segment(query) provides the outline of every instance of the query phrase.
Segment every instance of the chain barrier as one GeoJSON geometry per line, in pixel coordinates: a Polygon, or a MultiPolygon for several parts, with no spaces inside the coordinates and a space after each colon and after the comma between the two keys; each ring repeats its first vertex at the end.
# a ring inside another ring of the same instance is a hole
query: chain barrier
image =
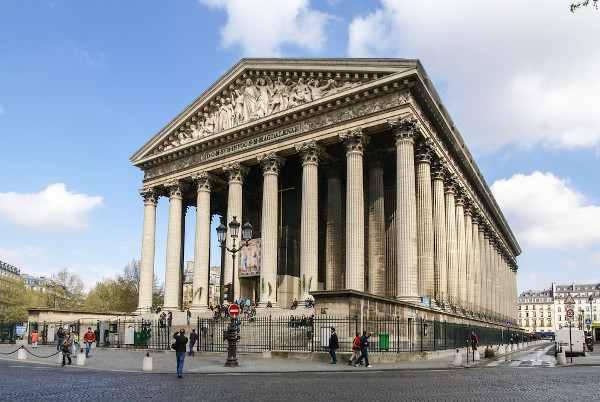
{"type": "Polygon", "coordinates": [[[15,351],[6,353],[0,352],[0,355],[9,355],[17,352],[19,352],[17,351],[25,347],[22,346],[17,349],[15,351]]]}
{"type": "Polygon", "coordinates": [[[21,347],[27,351],[27,352],[33,356],[40,358],[48,358],[56,355],[62,352],[60,350],[55,353],[48,356],[40,356],[35,354],[23,346],[21,347]]]}

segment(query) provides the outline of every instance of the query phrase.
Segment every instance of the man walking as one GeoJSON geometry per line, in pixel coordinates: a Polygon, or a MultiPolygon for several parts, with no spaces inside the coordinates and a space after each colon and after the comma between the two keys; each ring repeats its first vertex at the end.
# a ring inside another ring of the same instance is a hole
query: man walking
{"type": "Polygon", "coordinates": [[[89,351],[91,347],[91,344],[95,341],[96,337],[94,333],[93,331],[92,333],[91,327],[88,327],[88,330],[84,335],[83,339],[86,346],[86,358],[89,357],[89,351]]]}
{"type": "Polygon", "coordinates": [[[339,347],[338,337],[335,331],[335,327],[331,327],[331,335],[329,339],[329,348],[330,354],[333,360],[330,364],[336,364],[337,362],[336,353],[336,349],[340,348],[339,347]]]}
{"type": "Polygon", "coordinates": [[[186,345],[189,339],[185,335],[185,330],[180,328],[179,332],[175,333],[172,337],[176,340],[172,345],[172,349],[174,349],[176,353],[177,367],[177,374],[178,378],[183,378],[182,374],[186,350],[186,345]]]}
{"type": "Polygon", "coordinates": [[[356,332],[354,340],[353,338],[352,347],[352,354],[349,360],[349,365],[353,365],[353,361],[358,360],[358,359],[360,355],[360,333],[356,332]]]}
{"type": "Polygon", "coordinates": [[[360,339],[360,349],[361,355],[358,360],[358,361],[355,362],[355,367],[359,367],[357,366],[362,362],[363,358],[365,359],[365,363],[367,368],[371,368],[372,367],[369,363],[368,354],[368,349],[369,343],[368,339],[372,334],[371,332],[367,337],[367,332],[363,330],[363,334],[360,339]]]}
{"type": "Polygon", "coordinates": [[[65,332],[64,328],[60,327],[59,328],[57,332],[57,350],[61,350],[62,344],[65,338],[65,332]]]}
{"type": "Polygon", "coordinates": [[[194,346],[199,337],[197,333],[196,334],[196,329],[192,329],[190,334],[189,341],[189,356],[194,356],[194,346]]]}

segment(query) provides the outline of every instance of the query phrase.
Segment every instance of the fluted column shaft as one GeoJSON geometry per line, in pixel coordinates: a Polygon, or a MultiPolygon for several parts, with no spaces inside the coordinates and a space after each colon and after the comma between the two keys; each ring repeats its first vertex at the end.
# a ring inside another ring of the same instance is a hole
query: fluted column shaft
{"type": "MultiPolygon", "coordinates": [[[[249,171],[247,167],[239,163],[235,162],[221,168],[227,174],[228,180],[228,188],[227,219],[225,223],[227,227],[226,244],[227,248],[232,248],[233,242],[229,228],[229,224],[235,216],[238,223],[243,224],[242,207],[243,182],[249,171]]],[[[229,284],[233,283],[234,288],[233,297],[234,300],[239,299],[241,292],[239,278],[239,252],[236,255],[235,265],[230,253],[226,255],[224,261],[225,261],[223,273],[224,277],[223,284],[229,284]]],[[[236,240],[236,247],[240,247],[241,238],[238,232],[238,237],[236,240]]]]}
{"type": "Polygon", "coordinates": [[[490,241],[490,236],[488,232],[486,232],[484,237],[485,241],[486,255],[485,267],[486,273],[486,290],[487,288],[486,297],[487,314],[491,316],[493,309],[492,298],[493,292],[492,283],[493,285],[492,270],[492,249],[490,241]]]}
{"type": "Polygon", "coordinates": [[[487,314],[487,273],[487,262],[485,239],[485,233],[484,226],[482,222],[480,222],[479,229],[480,263],[479,271],[481,280],[480,285],[481,292],[480,290],[481,313],[487,314]]]}
{"type": "Polygon", "coordinates": [[[214,180],[213,176],[206,172],[201,172],[193,176],[197,186],[196,220],[195,235],[194,260],[193,283],[193,293],[191,309],[193,310],[208,309],[208,295],[210,261],[210,236],[211,214],[210,207],[211,185],[214,180]]]}
{"type": "Polygon", "coordinates": [[[433,218],[432,179],[431,178],[431,151],[430,144],[426,143],[420,143],[417,148],[416,161],[417,161],[416,172],[417,222],[417,242],[419,295],[433,300],[435,296],[434,265],[434,241],[433,218]]]}
{"type": "Polygon", "coordinates": [[[280,169],[284,162],[284,159],[274,153],[271,153],[257,157],[263,169],[263,190],[262,211],[261,234],[261,243],[262,253],[260,277],[260,306],[266,306],[269,301],[276,307],[277,306],[276,293],[277,263],[277,251],[278,231],[277,227],[278,209],[278,199],[277,195],[278,187],[278,176],[280,169]]]}
{"type": "Polygon", "coordinates": [[[481,300],[481,258],[480,254],[479,231],[479,224],[477,216],[472,216],[472,233],[473,261],[473,281],[474,285],[473,292],[473,311],[479,313],[482,311],[481,300]]]}
{"type": "Polygon", "coordinates": [[[457,244],[456,213],[454,186],[454,182],[450,180],[446,183],[445,190],[446,229],[447,251],[447,269],[448,295],[449,303],[455,306],[458,302],[458,267],[457,244]]]}
{"type": "Polygon", "coordinates": [[[183,268],[181,259],[183,243],[182,242],[183,224],[182,220],[183,212],[183,195],[184,185],[178,180],[173,180],[165,184],[169,193],[169,214],[167,238],[166,265],[165,273],[164,310],[180,310],[182,301],[180,297],[182,284],[182,270],[183,268]]]}
{"type": "Polygon", "coordinates": [[[342,208],[341,181],[339,173],[339,166],[335,165],[328,166],[327,191],[327,206],[326,241],[326,290],[343,289],[345,285],[344,271],[343,269],[341,241],[342,235],[342,208]]]}
{"type": "Polygon", "coordinates": [[[466,280],[465,284],[466,292],[465,303],[464,307],[473,312],[474,292],[473,263],[474,259],[473,251],[472,224],[472,218],[470,205],[466,205],[464,210],[465,224],[465,244],[466,266],[466,280]]]}
{"type": "Polygon", "coordinates": [[[434,243],[434,266],[435,288],[435,299],[441,302],[448,303],[447,278],[447,253],[445,204],[444,193],[444,172],[442,164],[436,162],[433,167],[432,185],[433,195],[433,221],[434,243]]]}
{"type": "Polygon", "coordinates": [[[140,190],[140,194],[144,197],[144,207],[143,230],[140,269],[138,304],[138,311],[141,313],[150,311],[152,304],[155,250],[156,209],[158,197],[157,191],[150,187],[149,189],[140,190]]]}
{"type": "Polygon", "coordinates": [[[368,288],[370,293],[380,296],[385,296],[385,260],[384,249],[385,227],[384,202],[384,173],[382,159],[384,155],[378,155],[374,156],[374,161],[371,165],[369,172],[369,240],[368,245],[369,265],[369,284],[368,288]]]}
{"type": "Polygon", "coordinates": [[[458,291],[457,295],[458,305],[462,308],[466,308],[466,296],[468,284],[466,280],[466,251],[465,253],[466,245],[466,237],[464,208],[463,197],[462,193],[459,193],[459,196],[455,198],[456,212],[457,247],[457,289],[458,291]]]}
{"type": "Polygon", "coordinates": [[[368,141],[368,139],[361,129],[350,131],[344,134],[340,134],[340,138],[343,142],[346,148],[347,177],[346,182],[346,289],[364,291],[364,276],[365,278],[364,263],[365,248],[364,241],[365,230],[364,221],[364,213],[363,159],[364,147],[368,141]]]}
{"type": "Polygon", "coordinates": [[[396,183],[397,200],[396,221],[398,252],[397,299],[419,304],[418,285],[417,240],[416,193],[414,154],[414,141],[418,128],[416,120],[411,117],[390,123],[396,139],[397,162],[396,183]]]}
{"type": "Polygon", "coordinates": [[[314,141],[295,146],[302,161],[303,172],[302,179],[301,233],[300,250],[300,270],[301,292],[300,299],[303,300],[309,297],[309,291],[317,289],[318,273],[318,165],[322,150],[314,141]]]}

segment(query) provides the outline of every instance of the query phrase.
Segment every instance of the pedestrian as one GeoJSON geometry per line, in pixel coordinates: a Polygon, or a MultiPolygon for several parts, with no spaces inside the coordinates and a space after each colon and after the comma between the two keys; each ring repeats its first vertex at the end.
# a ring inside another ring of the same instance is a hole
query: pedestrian
{"type": "Polygon", "coordinates": [[[79,345],[79,336],[75,331],[72,336],[72,356],[75,357],[77,356],[77,349],[79,345]]]}
{"type": "Polygon", "coordinates": [[[358,366],[362,361],[364,357],[366,368],[370,368],[372,367],[369,363],[368,354],[368,350],[369,342],[368,340],[372,333],[369,333],[369,335],[367,335],[367,331],[363,331],[363,334],[360,339],[360,352],[361,354],[358,360],[355,364],[355,367],[359,367],[358,366]]]}
{"type": "Polygon", "coordinates": [[[192,315],[190,310],[188,309],[186,314],[187,316],[187,325],[190,326],[191,318],[192,315]]]}
{"type": "Polygon", "coordinates": [[[354,361],[358,360],[358,359],[360,355],[360,333],[356,331],[352,344],[352,354],[349,360],[349,365],[352,365],[354,361]]]}
{"type": "Polygon", "coordinates": [[[65,364],[65,358],[68,359],[68,364],[71,365],[72,361],[70,356],[72,352],[72,341],[70,337],[70,334],[66,334],[65,338],[61,344],[61,350],[63,355],[62,362],[62,366],[66,365],[65,364]]]}
{"type": "Polygon", "coordinates": [[[469,340],[471,343],[472,350],[474,353],[477,349],[478,345],[478,338],[474,331],[471,331],[471,335],[469,336],[469,340]]]}
{"type": "Polygon", "coordinates": [[[37,345],[39,341],[39,335],[37,331],[37,330],[34,329],[31,335],[31,340],[32,346],[33,348],[37,348],[37,345]]]}
{"type": "Polygon", "coordinates": [[[60,327],[59,328],[57,332],[57,350],[61,350],[62,342],[64,341],[65,337],[65,332],[64,328],[60,327]]]}
{"type": "Polygon", "coordinates": [[[168,326],[170,327],[172,326],[172,322],[173,314],[169,309],[168,314],[168,326]]]}
{"type": "Polygon", "coordinates": [[[330,364],[337,364],[336,351],[339,347],[338,337],[335,331],[335,327],[331,327],[331,334],[329,340],[329,348],[330,354],[333,360],[330,364]]]}
{"type": "Polygon", "coordinates": [[[89,352],[92,344],[96,339],[95,333],[93,332],[89,326],[87,332],[83,335],[83,340],[86,346],[86,358],[89,357],[89,352]]]}
{"type": "Polygon", "coordinates": [[[182,373],[183,369],[186,350],[186,345],[189,339],[185,335],[185,329],[181,329],[173,335],[175,342],[170,347],[175,350],[176,354],[177,368],[177,374],[178,378],[183,378],[182,373]]]}
{"type": "Polygon", "coordinates": [[[199,337],[197,333],[196,334],[196,329],[192,329],[190,334],[189,341],[189,354],[190,356],[194,356],[194,346],[199,337]]]}

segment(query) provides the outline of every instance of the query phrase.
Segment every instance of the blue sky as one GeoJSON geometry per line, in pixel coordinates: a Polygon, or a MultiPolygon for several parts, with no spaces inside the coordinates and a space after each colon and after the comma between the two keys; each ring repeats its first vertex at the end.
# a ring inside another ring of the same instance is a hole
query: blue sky
{"type": "MultiPolygon", "coordinates": [[[[242,57],[395,57],[420,59],[429,74],[509,222],[524,252],[518,259],[518,290],[549,288],[551,282],[600,282],[600,114],[596,108],[600,87],[600,54],[596,38],[600,37],[600,12],[590,7],[571,15],[568,1],[384,1],[232,0],[126,1],[0,0],[0,129],[2,170],[0,184],[0,259],[31,275],[49,275],[64,267],[81,275],[89,289],[99,279],[120,273],[127,262],[140,257],[143,201],[138,193],[143,173],[131,165],[129,157],[242,57]]],[[[164,277],[168,203],[163,198],[157,210],[156,275],[164,277]]],[[[193,230],[186,237],[186,260],[193,260],[193,230]]],[[[194,213],[189,213],[187,228],[193,228],[194,213]]]]}

